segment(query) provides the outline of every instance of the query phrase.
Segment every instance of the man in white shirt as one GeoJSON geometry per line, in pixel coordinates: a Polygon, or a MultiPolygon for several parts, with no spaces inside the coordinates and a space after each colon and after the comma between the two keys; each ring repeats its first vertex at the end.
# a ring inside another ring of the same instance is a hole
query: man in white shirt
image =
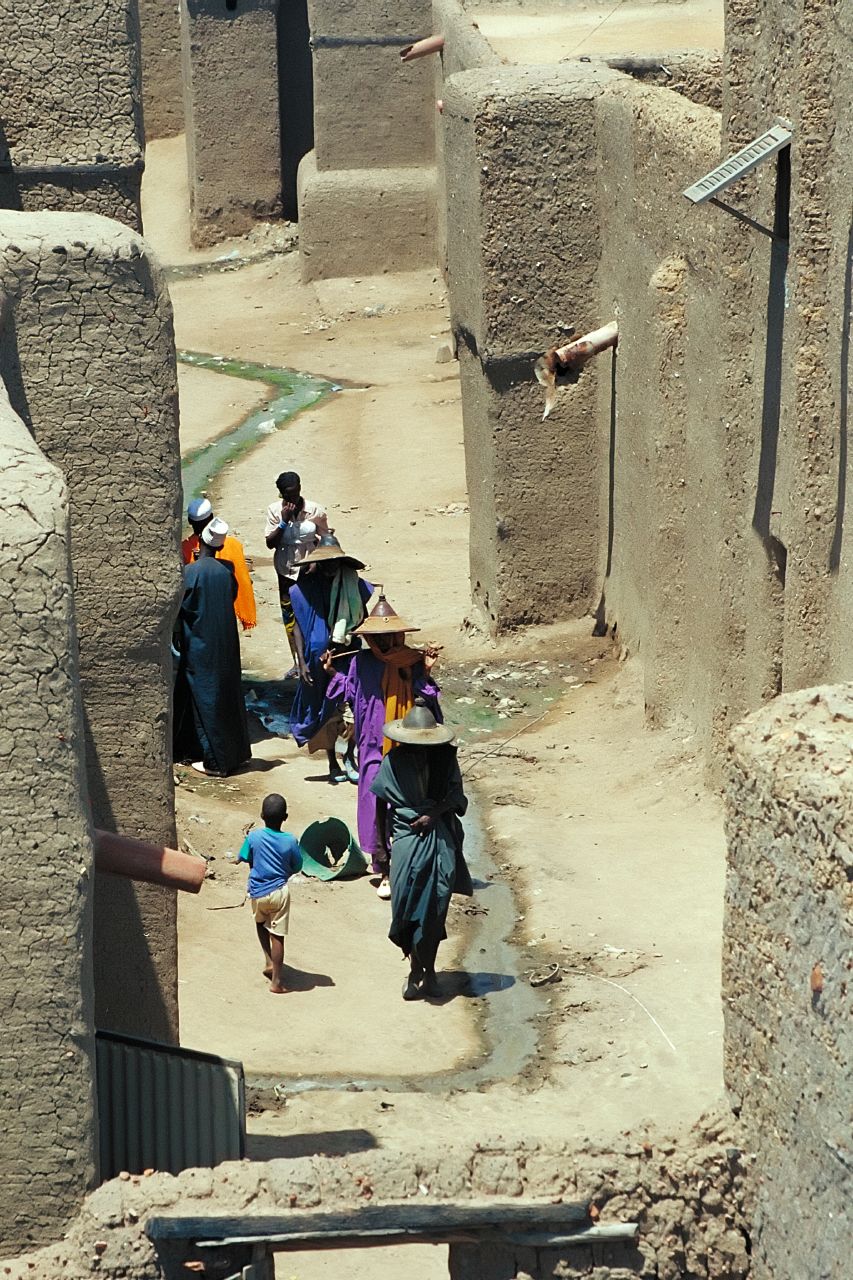
{"type": "Polygon", "coordinates": [[[301,560],[315,547],[321,535],[329,533],[327,511],[321,506],[302,497],[300,476],[294,472],[283,472],[277,478],[276,483],[281,499],[270,504],[267,511],[265,533],[266,546],[274,552],[274,565],[278,578],[282,618],[295,662],[296,656],[293,639],[294,616],[289,597],[290,587],[297,579],[301,560]]]}

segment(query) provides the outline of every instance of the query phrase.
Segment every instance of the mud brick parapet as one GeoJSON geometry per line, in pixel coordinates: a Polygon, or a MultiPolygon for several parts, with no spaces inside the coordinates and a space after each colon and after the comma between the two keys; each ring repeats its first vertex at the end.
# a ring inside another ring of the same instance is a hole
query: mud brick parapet
{"type": "Polygon", "coordinates": [[[91,929],[92,850],[85,807],[81,710],[77,685],[76,650],[68,543],[68,497],[60,470],[47,460],[18,416],[13,411],[0,382],[0,592],[3,602],[3,664],[0,676],[0,826],[4,835],[0,844],[0,1100],[0,1179],[0,1247],[5,1251],[53,1239],[78,1208],[94,1177],[96,1141],[93,1089],[93,1023],[91,929]]]}
{"type": "Polygon", "coordinates": [[[70,209],[101,213],[139,229],[143,146],[137,0],[102,0],[98,3],[55,4],[48,0],[0,0],[0,29],[3,53],[0,63],[0,207],[14,209],[70,209]]]}
{"type": "Polygon", "coordinates": [[[109,1182],[92,1194],[64,1242],[10,1264],[11,1278],[82,1280],[90,1275],[127,1280],[171,1280],[190,1275],[181,1258],[159,1257],[144,1230],[149,1218],[298,1214],[300,1210],[349,1210],[364,1205],[446,1202],[488,1204],[490,1199],[591,1204],[600,1223],[639,1223],[637,1246],[622,1246],[618,1260],[606,1246],[551,1250],[479,1250],[476,1260],[470,1246],[451,1245],[450,1275],[481,1280],[512,1280],[522,1272],[511,1266],[516,1253],[533,1280],[554,1276],[593,1277],[597,1280],[681,1280],[745,1280],[749,1275],[748,1238],[740,1206],[744,1182],[744,1162],[730,1115],[706,1116],[679,1140],[622,1136],[614,1150],[584,1145],[508,1144],[499,1139],[475,1145],[419,1143],[416,1152],[373,1151],[339,1158],[320,1156],[222,1164],[215,1169],[191,1169],[175,1177],[161,1174],[109,1182]]]}
{"type": "MultiPolygon", "coordinates": [[[[0,368],[13,405],[50,461],[63,470],[70,495],[71,548],[86,742],[87,776],[95,825],[173,845],[175,836],[170,734],[171,666],[169,640],[180,580],[179,533],[180,488],[174,339],[169,298],[141,237],[119,224],[90,214],[27,213],[0,212],[0,292],[5,294],[0,341],[0,368]]],[[[99,875],[95,893],[95,973],[97,1026],[169,1040],[177,1030],[175,901],[173,891],[99,875]]]]}
{"type": "Polygon", "coordinates": [[[740,1111],[750,1149],[756,1153],[755,1213],[752,1233],[755,1280],[799,1280],[817,1276],[840,1280],[849,1273],[853,1187],[853,1147],[850,1128],[851,1068],[853,1061],[853,745],[853,684],[807,690],[780,697],[733,731],[727,774],[729,863],[724,948],[725,1055],[727,1087],[740,1111]]]}

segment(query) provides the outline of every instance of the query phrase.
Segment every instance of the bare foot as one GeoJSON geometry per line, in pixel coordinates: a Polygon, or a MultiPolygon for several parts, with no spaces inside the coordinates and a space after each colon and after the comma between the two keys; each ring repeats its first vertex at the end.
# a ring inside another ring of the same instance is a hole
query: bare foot
{"type": "Polygon", "coordinates": [[[274,994],[285,994],[289,993],[289,989],[277,984],[272,984],[271,982],[269,989],[270,992],[274,994]]]}
{"type": "Polygon", "coordinates": [[[263,969],[262,973],[265,978],[270,979],[272,978],[272,968],[268,966],[263,969]]]}

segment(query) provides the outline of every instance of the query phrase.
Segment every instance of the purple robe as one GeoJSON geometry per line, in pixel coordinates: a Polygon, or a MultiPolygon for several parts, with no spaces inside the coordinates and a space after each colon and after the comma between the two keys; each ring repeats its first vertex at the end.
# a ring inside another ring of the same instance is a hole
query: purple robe
{"type": "MultiPolygon", "coordinates": [[[[359,842],[363,851],[371,856],[374,874],[387,873],[387,854],[380,843],[376,826],[376,797],[370,789],[383,760],[383,732],[386,716],[382,686],[385,664],[368,650],[356,654],[346,673],[335,673],[326,691],[327,699],[343,697],[352,707],[358,756],[358,802],[357,813],[359,842]]],[[[440,689],[426,672],[421,661],[411,667],[414,696],[423,697],[439,723],[444,720],[438,701],[440,689]]]]}

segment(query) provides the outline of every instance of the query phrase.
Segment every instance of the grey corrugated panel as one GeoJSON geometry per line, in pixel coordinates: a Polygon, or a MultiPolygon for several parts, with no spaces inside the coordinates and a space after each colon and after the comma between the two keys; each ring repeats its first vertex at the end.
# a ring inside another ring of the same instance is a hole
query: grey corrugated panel
{"type": "Polygon", "coordinates": [[[107,1032],[96,1032],[97,1084],[100,1131],[101,1178],[105,1180],[123,1170],[137,1174],[148,1168],[176,1173],[185,1167],[209,1166],[227,1159],[241,1159],[245,1153],[245,1085],[242,1063],[195,1051],[107,1032]]]}

